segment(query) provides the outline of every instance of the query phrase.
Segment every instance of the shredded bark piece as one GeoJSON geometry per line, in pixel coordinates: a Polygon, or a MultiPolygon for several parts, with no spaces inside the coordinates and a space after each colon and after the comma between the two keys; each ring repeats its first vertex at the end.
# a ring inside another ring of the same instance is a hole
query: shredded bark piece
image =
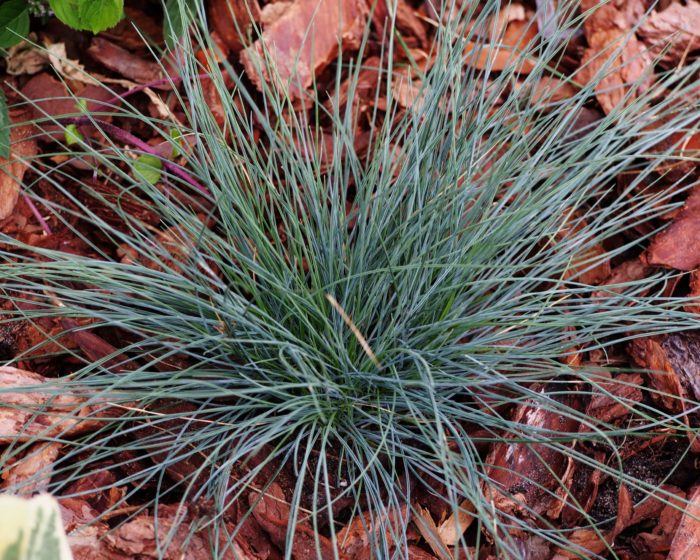
{"type": "MultiPolygon", "coordinates": [[[[488,483],[483,484],[484,495],[487,499],[492,500],[496,508],[502,511],[528,517],[531,512],[542,513],[552,508],[558,500],[544,489],[556,489],[567,465],[565,454],[545,444],[526,444],[513,441],[504,441],[495,445],[486,460],[488,467],[488,483]]],[[[579,425],[578,421],[555,410],[550,410],[536,406],[532,403],[527,403],[518,407],[513,414],[513,421],[521,423],[523,434],[553,430],[560,432],[569,432],[576,431],[579,425]]],[[[564,406],[581,409],[581,398],[568,395],[560,398],[564,406]]],[[[546,388],[542,387],[539,392],[546,394],[546,388]]]]}
{"type": "Polygon", "coordinates": [[[259,90],[263,90],[263,80],[272,83],[279,89],[287,92],[291,99],[297,99],[312,83],[315,75],[333,61],[339,47],[354,49],[360,45],[368,12],[364,1],[358,0],[327,0],[305,1],[298,0],[265,30],[262,37],[241,53],[241,60],[249,77],[259,90]],[[267,56],[272,60],[275,69],[272,73],[265,62],[267,56]]]}
{"type": "MultiPolygon", "coordinates": [[[[87,51],[88,54],[107,68],[134,82],[145,84],[151,84],[163,78],[162,69],[160,65],[154,62],[135,55],[123,48],[101,37],[94,37],[87,51]]],[[[153,88],[170,89],[170,84],[167,83],[153,86],[153,88]]]]}
{"type": "Polygon", "coordinates": [[[27,159],[37,154],[38,148],[36,141],[31,138],[33,127],[27,126],[12,127],[10,140],[12,148],[10,161],[0,157],[0,220],[5,219],[11,215],[19,198],[20,185],[27,169],[27,159]]]}
{"type": "Polygon", "coordinates": [[[10,466],[6,466],[2,471],[1,476],[3,481],[2,488],[11,489],[13,493],[30,497],[34,494],[47,491],[49,481],[51,477],[52,466],[64,444],[53,442],[41,442],[30,446],[21,459],[10,466]]]}
{"type": "Polygon", "coordinates": [[[35,373],[11,367],[0,367],[0,443],[8,443],[20,441],[29,441],[35,438],[71,437],[95,428],[101,423],[97,420],[87,418],[93,411],[93,407],[84,405],[86,399],[61,388],[62,381],[52,380],[35,373]],[[47,385],[42,392],[32,388],[41,384],[47,385]],[[49,392],[48,388],[52,382],[54,386],[53,391],[49,392]]]}
{"type": "Polygon", "coordinates": [[[655,57],[659,57],[667,65],[674,66],[682,62],[690,52],[700,49],[700,34],[698,34],[698,23],[700,19],[700,2],[693,0],[688,0],[685,5],[678,2],[673,2],[665,9],[661,11],[654,10],[648,17],[643,19],[637,30],[638,34],[648,46],[650,51],[655,57]]]}
{"type": "Polygon", "coordinates": [[[673,539],[667,559],[670,560],[687,560],[700,557],[700,515],[700,486],[696,486],[689,494],[689,503],[679,524],[675,535],[673,539]]]}
{"type": "Polygon", "coordinates": [[[253,24],[261,20],[261,11],[257,0],[212,0],[209,5],[209,11],[212,27],[222,41],[230,51],[237,53],[248,43],[246,35],[253,24]]]}
{"type": "Polygon", "coordinates": [[[700,266],[700,187],[695,187],[689,196],[682,211],[671,225],[665,230],[655,236],[650,245],[644,257],[647,263],[651,265],[658,265],[679,270],[690,271],[700,266]]]}
{"type": "MultiPolygon", "coordinates": [[[[577,76],[583,83],[595,81],[596,98],[607,115],[618,106],[632,102],[638,93],[647,89],[653,81],[653,66],[651,56],[645,46],[632,32],[630,23],[623,13],[609,3],[598,7],[584,23],[584,30],[589,47],[585,50],[577,76]]],[[[589,8],[597,2],[584,2],[582,8],[589,8]]]]}

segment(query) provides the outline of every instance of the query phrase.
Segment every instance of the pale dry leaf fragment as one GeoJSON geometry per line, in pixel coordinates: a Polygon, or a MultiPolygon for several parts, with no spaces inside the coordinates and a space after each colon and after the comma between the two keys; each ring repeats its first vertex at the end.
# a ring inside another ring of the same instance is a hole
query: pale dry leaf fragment
{"type": "Polygon", "coordinates": [[[100,424],[99,420],[90,417],[94,411],[92,406],[85,405],[86,399],[66,389],[60,380],[49,379],[35,373],[11,367],[0,367],[0,443],[10,443],[20,441],[27,441],[40,437],[44,438],[69,437],[94,429],[100,424]]]}
{"type": "Polygon", "coordinates": [[[27,160],[37,154],[38,148],[36,141],[32,138],[33,127],[26,125],[13,128],[10,135],[11,149],[11,159],[7,160],[0,157],[0,220],[5,219],[11,215],[19,198],[20,186],[27,169],[27,160]]]}
{"type": "Polygon", "coordinates": [[[364,0],[314,0],[304,1],[298,0],[283,13],[279,18],[266,28],[262,36],[251,46],[242,51],[240,57],[248,76],[258,89],[263,90],[263,81],[271,83],[294,99],[298,98],[312,83],[315,75],[333,61],[340,45],[344,48],[355,49],[360,46],[368,13],[364,0]]]}
{"type": "Polygon", "coordinates": [[[459,510],[455,512],[440,525],[437,530],[442,542],[451,547],[457,546],[463,534],[470,525],[474,521],[475,517],[471,515],[475,510],[474,504],[469,500],[464,500],[459,506],[459,510]]]}
{"type": "Polygon", "coordinates": [[[696,486],[689,494],[689,501],[672,542],[668,556],[668,560],[688,560],[700,557],[700,486],[696,486]]]}
{"type": "Polygon", "coordinates": [[[700,49],[700,2],[693,0],[688,0],[685,5],[678,2],[673,2],[665,9],[661,11],[654,10],[648,17],[643,19],[637,30],[638,34],[648,46],[651,53],[656,57],[660,57],[668,65],[674,66],[682,62],[685,57],[691,52],[700,49]]]}
{"type": "Polygon", "coordinates": [[[446,543],[442,541],[438,528],[435,524],[429,510],[418,505],[415,509],[414,523],[419,532],[428,544],[435,555],[441,560],[450,560],[452,556],[447,549],[446,543]]]}
{"type": "MultiPolygon", "coordinates": [[[[27,41],[23,41],[9,49],[6,58],[6,73],[12,75],[32,75],[37,73],[49,64],[48,54],[43,50],[39,48],[27,41]]],[[[36,41],[36,36],[32,33],[29,37],[32,41],[36,41]]]]}

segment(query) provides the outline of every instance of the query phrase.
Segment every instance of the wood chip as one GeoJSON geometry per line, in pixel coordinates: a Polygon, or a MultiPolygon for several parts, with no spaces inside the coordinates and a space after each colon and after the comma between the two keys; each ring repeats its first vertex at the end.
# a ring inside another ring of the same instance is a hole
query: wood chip
{"type": "MultiPolygon", "coordinates": [[[[280,485],[273,482],[264,494],[253,492],[249,495],[249,503],[253,510],[253,517],[268,534],[273,543],[285,550],[286,546],[288,528],[291,512],[291,507],[285,498],[284,493],[280,485]]],[[[314,531],[309,522],[299,522],[294,529],[294,538],[292,544],[292,557],[297,558],[316,558],[318,549],[321,553],[321,558],[334,558],[334,546],[328,538],[314,531]]]]}
{"type": "Polygon", "coordinates": [[[37,154],[38,148],[36,141],[31,136],[34,130],[32,126],[25,125],[14,127],[11,132],[11,160],[6,160],[0,157],[0,220],[8,218],[12,213],[18,201],[21,183],[28,167],[27,160],[37,154]]]}
{"type": "Polygon", "coordinates": [[[368,12],[364,0],[324,0],[306,1],[298,0],[264,31],[262,38],[241,53],[241,60],[249,77],[259,90],[263,90],[263,81],[271,83],[294,99],[298,98],[312,83],[315,75],[333,61],[341,44],[344,49],[355,49],[359,47],[364,31],[368,12]],[[276,71],[271,73],[264,61],[269,56],[276,71]]]}
{"type": "MultiPolygon", "coordinates": [[[[488,479],[483,485],[484,499],[491,500],[496,508],[507,513],[529,517],[532,513],[541,514],[551,509],[561,500],[546,490],[555,490],[561,486],[559,482],[567,467],[567,459],[564,453],[544,443],[532,443],[528,444],[512,441],[503,441],[495,445],[486,460],[488,479]]],[[[515,409],[512,420],[521,424],[523,437],[529,438],[531,434],[538,433],[540,438],[546,439],[546,432],[568,433],[578,431],[579,423],[576,419],[550,408],[545,408],[533,400],[515,409]]],[[[563,395],[558,398],[564,406],[581,410],[581,396],[563,395]]],[[[544,397],[547,389],[543,387],[538,390],[544,397]]]]}
{"type": "Polygon", "coordinates": [[[682,211],[671,225],[665,230],[655,236],[650,245],[645,255],[645,259],[648,264],[662,266],[687,271],[692,270],[700,266],[700,187],[695,187],[688,198],[682,211]]]}
{"type": "Polygon", "coordinates": [[[247,42],[247,34],[253,24],[261,20],[261,11],[257,0],[212,0],[209,4],[209,10],[211,25],[218,36],[228,49],[237,54],[247,42]]]}
{"type": "MultiPolygon", "coordinates": [[[[631,32],[631,25],[623,13],[610,4],[599,5],[584,23],[584,30],[589,47],[585,50],[577,77],[582,83],[595,82],[596,98],[607,115],[622,104],[628,104],[640,93],[649,87],[653,80],[653,68],[652,59],[644,44],[631,32]]],[[[586,2],[584,8],[598,2],[586,2]]]]}
{"type": "MultiPolygon", "coordinates": [[[[133,54],[125,49],[101,37],[94,37],[87,51],[92,58],[110,70],[128,79],[141,84],[147,84],[158,81],[163,78],[162,68],[158,63],[133,54]]],[[[165,84],[152,87],[163,89],[170,89],[170,84],[165,84]]]]}
{"type": "Polygon", "coordinates": [[[459,542],[463,534],[475,519],[475,516],[471,515],[475,510],[473,503],[468,500],[464,500],[459,506],[459,510],[446,519],[438,528],[438,533],[442,542],[451,547],[456,546],[459,542]]]}
{"type": "Polygon", "coordinates": [[[395,541],[392,528],[405,526],[410,518],[406,507],[399,511],[382,512],[381,518],[377,515],[373,516],[369,513],[354,516],[351,522],[346,525],[337,534],[337,540],[346,560],[363,560],[372,556],[373,544],[380,542],[383,538],[389,547],[394,546],[395,541]]]}
{"type": "Polygon", "coordinates": [[[643,18],[636,32],[649,47],[649,51],[656,57],[660,57],[667,66],[674,66],[682,62],[690,52],[700,49],[700,34],[698,34],[698,22],[700,22],[700,2],[693,0],[688,0],[685,5],[678,2],[673,2],[665,9],[661,11],[653,10],[649,17],[643,18]]]}
{"type": "Polygon", "coordinates": [[[11,465],[5,467],[0,475],[3,481],[2,488],[14,494],[30,497],[34,494],[47,491],[53,468],[53,464],[64,444],[53,442],[41,442],[30,446],[21,459],[11,465]]]}
{"type": "Polygon", "coordinates": [[[700,557],[700,486],[696,486],[690,493],[688,506],[685,509],[684,514],[679,524],[671,545],[667,560],[690,560],[700,557]]]}
{"type": "Polygon", "coordinates": [[[35,373],[11,367],[0,367],[0,443],[8,443],[31,440],[38,437],[44,438],[71,437],[95,428],[101,423],[97,420],[87,418],[93,413],[93,408],[84,404],[86,399],[66,390],[60,380],[49,379],[35,373]],[[46,385],[39,392],[38,385],[46,385]]]}
{"type": "MultiPolygon", "coordinates": [[[[631,407],[636,403],[641,402],[643,395],[642,389],[643,381],[641,374],[632,373],[630,374],[619,374],[609,382],[597,383],[594,388],[594,393],[590,400],[586,410],[586,415],[599,421],[607,423],[629,416],[631,407]]],[[[588,431],[593,427],[582,426],[582,431],[588,431]]]]}

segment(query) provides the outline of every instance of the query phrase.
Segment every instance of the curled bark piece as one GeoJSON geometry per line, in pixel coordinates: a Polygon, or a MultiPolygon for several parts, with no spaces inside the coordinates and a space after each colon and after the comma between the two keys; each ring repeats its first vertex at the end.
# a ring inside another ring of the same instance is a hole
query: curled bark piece
{"type": "Polygon", "coordinates": [[[320,0],[304,1],[298,0],[265,30],[261,38],[241,53],[241,60],[249,77],[259,90],[263,90],[263,80],[271,83],[294,99],[298,98],[312,83],[315,75],[333,61],[339,47],[354,49],[360,46],[368,13],[364,0],[320,0]],[[267,65],[268,56],[272,64],[267,65]]]}
{"type": "Polygon", "coordinates": [[[20,441],[27,441],[37,438],[71,437],[91,430],[99,425],[99,420],[90,417],[94,412],[94,407],[85,405],[86,399],[66,390],[61,381],[46,378],[36,373],[11,367],[0,367],[0,443],[8,443],[20,441]]]}
{"type": "Polygon", "coordinates": [[[11,160],[0,159],[0,220],[7,218],[12,214],[19,197],[20,185],[27,169],[26,160],[36,154],[38,149],[36,141],[31,138],[33,126],[21,126],[11,129],[11,160]]]}
{"type": "MultiPolygon", "coordinates": [[[[559,487],[562,476],[567,468],[567,458],[563,452],[546,443],[520,443],[513,440],[496,444],[486,460],[489,480],[482,487],[487,500],[492,500],[498,510],[526,518],[560,509],[555,507],[561,499],[551,492],[559,487]]],[[[545,434],[577,432],[580,422],[560,410],[544,407],[538,402],[532,400],[518,407],[513,414],[513,420],[520,423],[525,438],[530,439],[534,433],[543,441],[548,438],[545,434]]],[[[579,396],[564,395],[557,398],[565,407],[579,410],[583,407],[579,396]]],[[[546,399],[546,388],[542,387],[540,391],[546,399]]]]}
{"type": "MultiPolygon", "coordinates": [[[[589,46],[585,51],[578,76],[581,82],[594,82],[596,97],[606,115],[611,113],[617,106],[629,104],[641,92],[648,88],[653,80],[653,66],[651,56],[643,43],[631,32],[632,26],[625,14],[611,4],[598,5],[590,15],[584,24],[584,30],[589,46]]],[[[582,2],[582,9],[590,9],[597,4],[597,0],[582,2]]]]}
{"type": "Polygon", "coordinates": [[[690,492],[689,501],[672,542],[668,556],[668,560],[687,560],[700,557],[700,486],[697,486],[690,492]]]}
{"type": "Polygon", "coordinates": [[[242,49],[245,43],[246,35],[253,23],[261,21],[261,11],[257,0],[212,0],[209,5],[209,11],[213,28],[226,47],[236,53],[242,49]]]}
{"type": "Polygon", "coordinates": [[[649,47],[650,52],[654,55],[660,57],[666,66],[674,66],[682,61],[690,52],[700,49],[700,36],[697,31],[697,23],[700,19],[700,2],[693,0],[688,0],[685,5],[673,1],[667,8],[661,11],[654,10],[649,16],[643,19],[637,31],[640,36],[649,47]]]}
{"type": "Polygon", "coordinates": [[[700,188],[696,187],[689,196],[682,211],[671,225],[665,230],[655,236],[645,256],[646,262],[652,265],[659,265],[680,270],[688,271],[700,267],[700,188]]]}

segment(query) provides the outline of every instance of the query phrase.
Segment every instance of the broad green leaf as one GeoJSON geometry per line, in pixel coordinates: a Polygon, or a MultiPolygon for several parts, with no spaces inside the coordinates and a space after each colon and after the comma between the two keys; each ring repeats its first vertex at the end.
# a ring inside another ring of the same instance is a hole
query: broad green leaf
{"type": "Polygon", "coordinates": [[[161,174],[162,162],[158,157],[149,154],[145,154],[138,157],[135,161],[133,165],[134,172],[142,177],[147,182],[152,185],[156,184],[160,179],[161,174]]]}
{"type": "Polygon", "coordinates": [[[72,560],[57,503],[50,495],[42,495],[35,497],[30,500],[10,495],[1,495],[0,500],[0,560],[72,560]]]}
{"type": "Polygon", "coordinates": [[[9,112],[5,96],[1,88],[0,90],[0,157],[7,159],[10,159],[10,125],[9,112]]]}
{"type": "Polygon", "coordinates": [[[26,0],[9,0],[0,4],[0,47],[4,48],[8,48],[17,44],[28,34],[30,22],[26,0]]]}
{"type": "Polygon", "coordinates": [[[50,5],[58,19],[72,28],[80,30],[87,30],[97,33],[114,26],[119,22],[123,14],[123,0],[49,0],[50,5]]]}
{"type": "Polygon", "coordinates": [[[82,29],[81,21],[79,13],[79,0],[49,0],[49,5],[58,19],[67,25],[75,29],[82,29]]]}
{"type": "Polygon", "coordinates": [[[96,33],[115,26],[121,19],[123,15],[123,0],[80,0],[79,4],[79,12],[82,28],[96,33]]]}
{"type": "Polygon", "coordinates": [[[64,133],[66,144],[70,146],[80,143],[84,138],[80,132],[75,124],[69,124],[65,129],[64,133]]]}
{"type": "Polygon", "coordinates": [[[166,0],[165,5],[164,30],[163,32],[166,44],[169,48],[173,48],[177,41],[184,33],[187,26],[186,22],[183,18],[183,12],[192,11],[194,8],[194,0],[166,0]]]}

